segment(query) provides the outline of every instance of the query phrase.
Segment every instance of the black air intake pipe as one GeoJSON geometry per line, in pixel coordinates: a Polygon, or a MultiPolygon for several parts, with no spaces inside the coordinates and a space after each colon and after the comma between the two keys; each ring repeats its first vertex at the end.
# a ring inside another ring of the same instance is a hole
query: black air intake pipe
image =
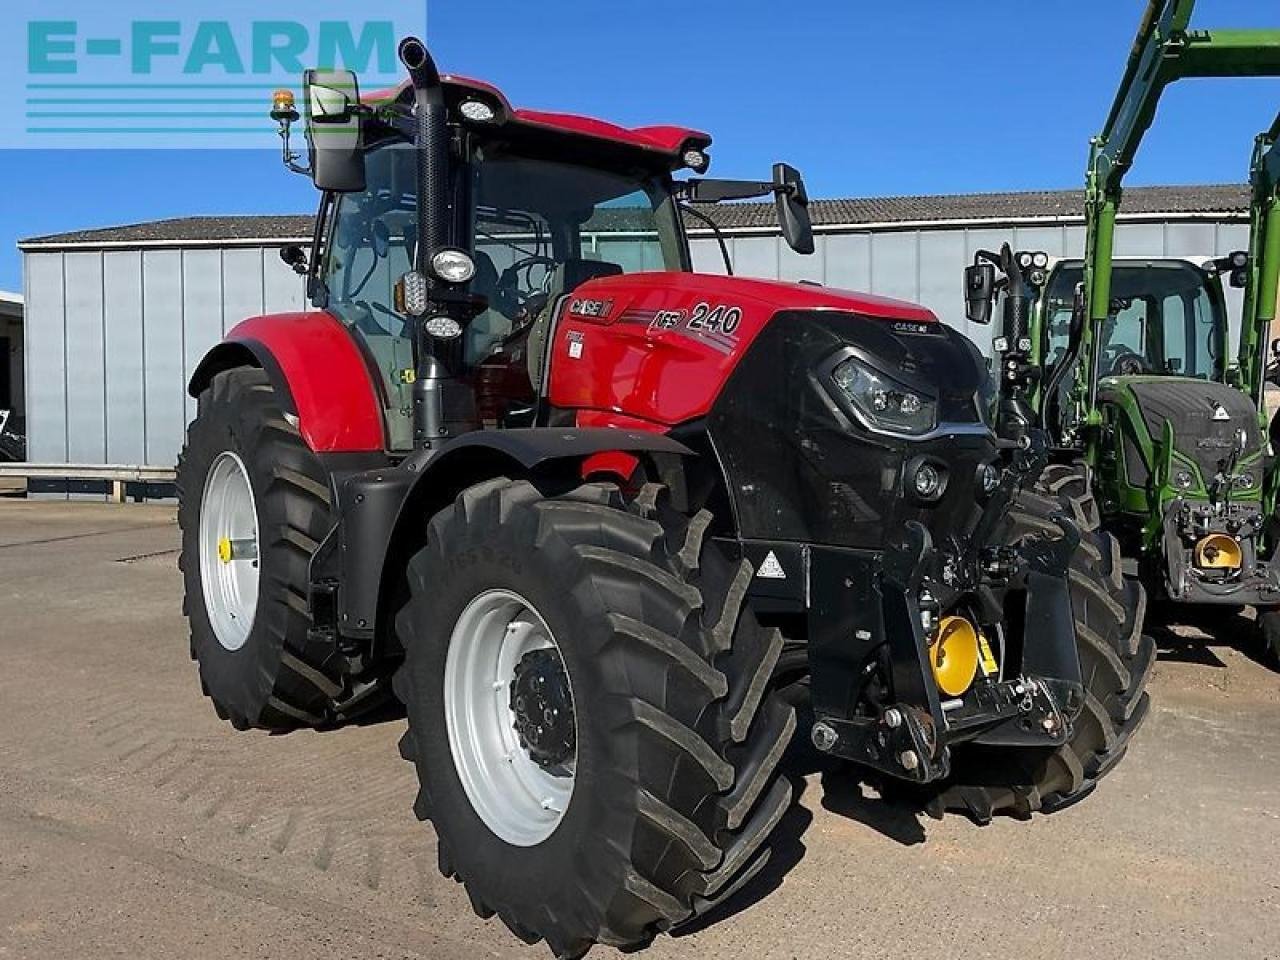
{"type": "Polygon", "coordinates": [[[419,153],[417,209],[419,225],[419,240],[415,268],[428,278],[429,287],[437,286],[429,267],[431,254],[448,243],[448,134],[446,110],[439,71],[422,41],[414,37],[407,37],[399,44],[398,54],[408,72],[414,91],[416,128],[416,146],[419,153]]]}
{"type": "Polygon", "coordinates": [[[428,295],[427,313],[418,319],[416,374],[413,390],[413,423],[415,448],[429,451],[443,441],[479,426],[472,389],[453,374],[461,359],[462,337],[441,340],[426,331],[427,319],[446,315],[462,325],[466,319],[459,314],[458,301],[443,297],[443,285],[431,268],[431,256],[450,243],[450,136],[440,74],[424,43],[413,36],[402,41],[398,51],[414,89],[415,143],[417,154],[417,191],[418,243],[414,269],[426,278],[428,295]]]}

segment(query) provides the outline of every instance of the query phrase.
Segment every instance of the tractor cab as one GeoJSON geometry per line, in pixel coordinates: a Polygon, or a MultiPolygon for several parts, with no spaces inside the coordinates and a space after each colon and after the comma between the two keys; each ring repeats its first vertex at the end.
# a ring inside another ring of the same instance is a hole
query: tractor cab
{"type": "MultiPolygon", "coordinates": [[[[477,415],[489,426],[519,418],[522,411],[531,411],[538,393],[551,314],[560,299],[591,279],[642,271],[687,271],[689,258],[671,177],[660,169],[623,170],[543,159],[516,151],[511,145],[477,138],[471,143],[459,205],[466,209],[457,238],[471,251],[455,253],[463,271],[474,271],[469,284],[476,312],[445,348],[460,377],[477,392],[477,415]]],[[[391,130],[365,155],[365,190],[329,197],[312,288],[314,298],[351,330],[380,376],[385,392],[391,449],[408,450],[413,446],[412,403],[416,350],[412,319],[396,309],[396,285],[414,269],[418,227],[414,145],[391,130]]]]}
{"type": "MultiPolygon", "coordinates": [[[[1113,269],[1112,296],[1108,319],[1098,336],[1096,374],[1100,380],[1128,376],[1178,376],[1200,380],[1225,381],[1229,334],[1229,324],[1218,264],[1213,258],[1133,258],[1116,258],[1113,269]]],[[[1076,289],[1083,281],[1084,266],[1082,260],[1051,260],[1042,295],[1034,309],[1042,313],[1040,349],[1046,371],[1052,373],[1068,352],[1076,289]]]]}
{"type": "Polygon", "coordinates": [[[289,146],[290,126],[300,118],[286,90],[272,115],[279,122],[289,168],[311,175],[323,193],[312,262],[299,261],[314,303],[348,327],[382,384],[389,450],[406,451],[476,427],[531,426],[547,380],[547,346],[557,309],[588,281],[637,273],[687,273],[693,269],[681,212],[684,204],[776,196],[787,237],[798,251],[813,250],[804,184],[797,171],[779,163],[772,182],[675,179],[679,171],[702,173],[709,167],[709,135],[679,127],[625,128],[594,119],[514,108],[496,88],[464,78],[437,75],[424,51],[417,78],[362,100],[353,73],[311,70],[306,78],[307,135],[312,165],[301,169],[289,146]],[[415,383],[437,381],[442,403],[414,403],[415,383]],[[453,422],[415,427],[413,415],[437,408],[453,422]],[[419,121],[432,123],[434,145],[421,160],[419,121]]]}

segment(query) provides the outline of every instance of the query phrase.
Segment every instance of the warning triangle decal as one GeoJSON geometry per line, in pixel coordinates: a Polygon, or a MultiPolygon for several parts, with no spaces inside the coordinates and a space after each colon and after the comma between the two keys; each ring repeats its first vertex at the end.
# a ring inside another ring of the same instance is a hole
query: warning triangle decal
{"type": "Polygon", "coordinates": [[[758,578],[782,580],[786,579],[786,574],[775,553],[771,549],[757,571],[756,575],[758,578]]]}

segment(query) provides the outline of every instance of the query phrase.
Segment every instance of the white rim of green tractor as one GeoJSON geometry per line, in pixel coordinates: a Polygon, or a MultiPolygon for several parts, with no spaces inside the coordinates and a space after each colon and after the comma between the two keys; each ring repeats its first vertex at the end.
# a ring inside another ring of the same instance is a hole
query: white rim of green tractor
{"type": "Polygon", "coordinates": [[[537,764],[519,738],[510,699],[518,663],[530,652],[547,648],[564,658],[546,621],[528,601],[509,590],[491,589],[475,597],[458,617],[450,637],[444,675],[444,709],[449,742],[457,775],[475,812],[496,836],[515,846],[532,847],[546,840],[555,831],[567,811],[574,787],[576,766],[576,717],[574,757],[553,771],[537,764]]]}
{"type": "Polygon", "coordinates": [[[210,624],[220,645],[232,653],[241,649],[248,639],[256,616],[260,584],[258,523],[254,494],[245,465],[236,452],[224,451],[213,462],[207,475],[200,506],[198,547],[203,595],[210,624]]]}

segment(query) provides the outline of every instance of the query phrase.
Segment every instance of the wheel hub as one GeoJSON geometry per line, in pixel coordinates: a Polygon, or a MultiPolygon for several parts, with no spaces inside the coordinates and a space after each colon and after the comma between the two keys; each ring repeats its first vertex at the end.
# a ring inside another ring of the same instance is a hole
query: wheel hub
{"type": "Polygon", "coordinates": [[[568,678],[562,660],[555,650],[544,648],[528,652],[517,664],[511,686],[510,706],[515,718],[515,728],[519,741],[534,762],[544,769],[560,768],[573,757],[576,745],[576,727],[568,678]]]}
{"type": "Polygon", "coordinates": [[[220,645],[230,653],[241,649],[248,640],[257,612],[260,576],[259,563],[259,538],[257,510],[248,471],[242,459],[233,451],[223,451],[210,465],[201,499],[197,547],[201,581],[209,623],[220,645]]]}

